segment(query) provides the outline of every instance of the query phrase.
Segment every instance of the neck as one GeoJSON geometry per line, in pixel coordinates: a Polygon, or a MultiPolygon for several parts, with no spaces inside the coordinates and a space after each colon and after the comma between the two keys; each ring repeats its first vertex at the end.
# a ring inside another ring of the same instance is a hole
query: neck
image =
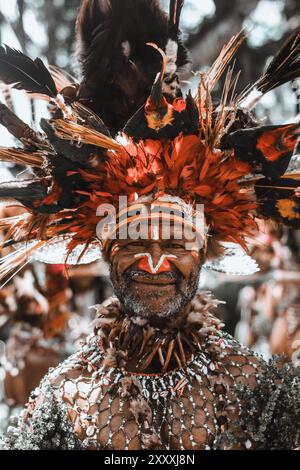
{"type": "Polygon", "coordinates": [[[209,293],[198,293],[185,310],[172,321],[168,319],[159,319],[159,323],[151,319],[146,319],[127,315],[119,301],[114,297],[97,308],[97,317],[94,323],[95,333],[99,338],[99,345],[102,350],[104,359],[101,366],[108,369],[119,368],[135,373],[143,374],[162,373],[185,367],[192,358],[198,351],[203,349],[217,352],[221,351],[220,336],[221,322],[210,314],[210,310],[218,305],[218,301],[214,300],[209,293]]]}
{"type": "Polygon", "coordinates": [[[146,325],[162,332],[162,333],[166,333],[176,328],[180,329],[186,321],[187,317],[190,312],[190,303],[180,311],[170,315],[164,316],[150,315],[152,316],[143,316],[136,314],[132,311],[127,311],[126,307],[120,302],[120,311],[124,312],[124,317],[128,318],[132,323],[135,323],[141,326],[146,325]]]}

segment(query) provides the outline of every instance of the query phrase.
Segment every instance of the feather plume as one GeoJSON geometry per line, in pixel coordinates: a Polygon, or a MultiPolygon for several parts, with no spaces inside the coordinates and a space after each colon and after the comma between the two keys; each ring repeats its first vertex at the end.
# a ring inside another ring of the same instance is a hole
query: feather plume
{"type": "Polygon", "coordinates": [[[38,148],[49,149],[49,144],[36,132],[32,129],[17,116],[6,106],[0,102],[0,124],[6,127],[7,130],[16,138],[21,141],[24,146],[28,148],[38,148]]]}
{"type": "Polygon", "coordinates": [[[234,70],[234,66],[228,68],[224,86],[219,106],[213,110],[213,119],[210,119],[212,125],[209,145],[213,148],[219,148],[221,142],[224,135],[226,135],[236,119],[237,112],[237,108],[234,95],[237,81],[239,76],[239,73],[235,78],[233,75],[234,70]]]}
{"type": "Polygon", "coordinates": [[[251,129],[242,129],[234,132],[228,135],[223,139],[222,146],[223,149],[234,149],[237,158],[247,163],[251,166],[253,172],[265,175],[264,176],[277,178],[284,174],[288,166],[300,135],[300,124],[288,124],[281,126],[262,126],[251,129]]]}
{"type": "Polygon", "coordinates": [[[228,132],[235,120],[237,111],[237,98],[234,94],[239,73],[235,78],[233,74],[234,70],[234,65],[228,69],[226,77],[221,100],[219,105],[216,109],[213,103],[211,93],[229,65],[236,52],[246,38],[242,30],[241,32],[231,38],[228,44],[224,46],[220,54],[208,73],[199,73],[200,79],[196,99],[200,120],[200,128],[202,131],[203,137],[207,145],[211,148],[218,147],[223,136],[228,132]]]}
{"type": "Polygon", "coordinates": [[[1,47],[0,48],[0,81],[17,89],[26,91],[27,93],[32,94],[34,99],[43,98],[48,100],[52,100],[68,119],[74,119],[71,110],[66,104],[63,96],[59,94],[54,80],[51,74],[44,64],[41,59],[37,58],[33,60],[21,52],[11,48],[9,46],[1,47]]]}
{"type": "Polygon", "coordinates": [[[0,260],[0,281],[5,280],[4,284],[1,285],[0,288],[2,288],[22,269],[29,263],[31,258],[35,252],[43,247],[47,244],[47,241],[40,241],[29,247],[25,245],[21,247],[21,248],[5,257],[0,260]]]}
{"type": "Polygon", "coordinates": [[[73,85],[77,83],[77,82],[76,78],[67,72],[63,71],[63,70],[56,66],[50,65],[49,68],[50,71],[58,92],[60,92],[65,88],[73,85]]]}
{"type": "Polygon", "coordinates": [[[25,223],[26,221],[30,216],[31,215],[27,212],[25,212],[23,213],[18,215],[2,218],[0,218],[0,230],[5,230],[9,228],[13,228],[20,223],[25,223]]]}
{"type": "Polygon", "coordinates": [[[99,132],[110,137],[111,137],[110,133],[108,129],[101,118],[89,108],[88,108],[81,103],[77,102],[73,102],[75,103],[72,103],[71,107],[74,112],[79,120],[79,121],[83,121],[84,124],[87,124],[94,129],[99,132]]]}
{"type": "MultiPolygon", "coordinates": [[[[28,231],[25,229],[30,226],[28,224],[32,216],[25,208],[26,212],[10,217],[0,218],[0,228],[2,232],[2,237],[0,245],[1,250],[7,247],[12,246],[24,239],[28,238],[28,231]]],[[[24,208],[20,205],[15,204],[14,206],[10,205],[9,207],[18,207],[18,209],[24,208]]]]}
{"type": "Polygon", "coordinates": [[[224,73],[232,59],[241,45],[244,41],[246,37],[243,31],[240,31],[237,35],[233,36],[227,44],[223,48],[221,52],[216,60],[208,72],[205,76],[205,81],[207,89],[202,91],[202,83],[199,84],[200,88],[198,91],[198,95],[202,96],[202,95],[212,91],[224,73]]]}
{"type": "Polygon", "coordinates": [[[122,147],[117,141],[107,136],[87,127],[71,121],[63,120],[60,119],[52,121],[52,126],[54,130],[57,137],[61,139],[72,141],[76,141],[80,144],[87,144],[95,146],[106,149],[115,150],[120,150],[122,147]]]}
{"type": "MultiPolygon", "coordinates": [[[[63,71],[58,67],[51,65],[49,65],[49,70],[55,83],[58,92],[63,94],[64,98],[68,98],[72,102],[76,97],[77,89],[79,88],[79,84],[77,82],[76,78],[67,72],[63,71]],[[70,99],[71,94],[72,99],[70,99]]],[[[32,93],[31,96],[32,99],[41,100],[50,102],[52,98],[47,95],[39,93],[32,93]]]]}
{"type": "Polygon", "coordinates": [[[257,89],[264,94],[288,82],[300,77],[300,27],[291,34],[276,54],[268,66],[265,72],[255,85],[257,89]]]}
{"type": "Polygon", "coordinates": [[[239,105],[243,108],[249,110],[253,109],[260,100],[263,95],[290,81],[292,81],[300,77],[300,26],[291,34],[270,62],[263,74],[255,84],[247,88],[239,97],[239,105]]]}
{"type": "Polygon", "coordinates": [[[56,153],[59,155],[59,159],[54,155],[49,157],[48,160],[54,164],[58,174],[60,175],[64,174],[68,171],[72,171],[74,168],[74,163],[85,166],[89,161],[93,152],[95,152],[95,149],[89,145],[85,145],[79,140],[79,136],[77,135],[74,140],[68,140],[59,138],[56,134],[53,127],[53,120],[42,119],[40,124],[48,139],[56,153]]]}
{"type": "Polygon", "coordinates": [[[184,4],[184,0],[170,0],[170,12],[169,16],[170,26],[171,32],[173,32],[177,35],[178,35],[180,19],[182,9],[184,4]]]}
{"type": "Polygon", "coordinates": [[[13,163],[22,165],[27,166],[40,168],[45,161],[45,157],[43,152],[29,152],[22,149],[16,148],[8,148],[0,147],[0,160],[13,163]]]}
{"type": "Polygon", "coordinates": [[[30,207],[31,207],[34,200],[38,200],[46,198],[47,193],[47,185],[45,185],[45,178],[41,180],[32,180],[16,181],[5,183],[0,183],[0,198],[14,199],[30,207]]]}
{"type": "Polygon", "coordinates": [[[57,94],[57,89],[54,81],[49,71],[39,57],[34,61],[21,52],[11,48],[9,46],[1,47],[0,48],[0,66],[1,64],[0,80],[9,85],[13,85],[14,88],[27,91],[29,93],[34,93],[43,94],[53,98],[55,98],[57,94]]]}
{"type": "Polygon", "coordinates": [[[300,229],[300,192],[299,179],[283,177],[283,178],[274,179],[270,180],[266,179],[259,179],[255,185],[255,192],[258,200],[257,211],[258,215],[263,217],[291,227],[295,229],[300,229]]]}

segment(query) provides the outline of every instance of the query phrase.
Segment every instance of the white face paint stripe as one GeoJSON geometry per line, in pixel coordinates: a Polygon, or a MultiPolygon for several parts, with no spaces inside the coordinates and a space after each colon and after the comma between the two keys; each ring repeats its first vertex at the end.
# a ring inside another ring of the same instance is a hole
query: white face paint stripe
{"type": "Polygon", "coordinates": [[[111,251],[111,256],[113,257],[120,249],[119,245],[117,244],[114,246],[113,247],[111,251]]]}
{"type": "Polygon", "coordinates": [[[157,265],[154,267],[152,256],[150,253],[140,253],[142,254],[137,254],[134,256],[137,260],[138,259],[146,257],[148,258],[149,267],[150,267],[152,273],[155,274],[158,272],[163,263],[165,259],[177,259],[177,256],[169,254],[163,254],[160,258],[157,265]]]}
{"type": "Polygon", "coordinates": [[[153,239],[156,241],[160,240],[159,239],[159,228],[156,224],[153,228],[153,239]]]}

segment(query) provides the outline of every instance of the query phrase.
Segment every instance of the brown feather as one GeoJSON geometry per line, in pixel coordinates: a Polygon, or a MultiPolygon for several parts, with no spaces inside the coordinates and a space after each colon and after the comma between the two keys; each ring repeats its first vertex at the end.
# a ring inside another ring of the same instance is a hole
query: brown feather
{"type": "Polygon", "coordinates": [[[45,156],[44,156],[43,152],[27,152],[24,150],[16,148],[8,148],[0,147],[0,160],[13,163],[27,166],[36,167],[40,168],[43,164],[45,160],[45,156]]]}
{"type": "Polygon", "coordinates": [[[165,360],[165,363],[162,372],[165,373],[167,371],[170,361],[171,360],[174,349],[175,344],[175,340],[174,339],[169,342],[169,343],[167,352],[165,360]]]}
{"type": "Polygon", "coordinates": [[[122,147],[117,141],[111,138],[92,129],[74,122],[65,120],[58,119],[51,122],[54,131],[57,137],[61,139],[72,141],[76,140],[83,144],[87,144],[97,146],[101,148],[113,150],[120,150],[122,147]]]}
{"type": "Polygon", "coordinates": [[[141,370],[145,370],[151,363],[153,359],[158,352],[158,351],[162,344],[162,340],[158,340],[154,346],[152,352],[148,355],[146,359],[143,363],[141,367],[141,370]]]}
{"type": "Polygon", "coordinates": [[[271,61],[262,77],[258,81],[256,84],[256,88],[264,94],[276,88],[285,83],[296,79],[300,77],[300,26],[287,39],[271,61]]]}

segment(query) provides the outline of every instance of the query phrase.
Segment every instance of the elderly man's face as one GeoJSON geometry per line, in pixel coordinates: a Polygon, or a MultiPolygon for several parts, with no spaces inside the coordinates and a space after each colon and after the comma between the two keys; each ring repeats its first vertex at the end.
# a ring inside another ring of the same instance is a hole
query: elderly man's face
{"type": "Polygon", "coordinates": [[[203,255],[197,243],[187,249],[186,240],[171,239],[167,240],[150,240],[127,240],[117,241],[113,244],[111,252],[111,279],[117,296],[129,314],[146,318],[159,318],[174,317],[180,313],[195,295],[198,287],[200,271],[203,260],[203,255]]]}

